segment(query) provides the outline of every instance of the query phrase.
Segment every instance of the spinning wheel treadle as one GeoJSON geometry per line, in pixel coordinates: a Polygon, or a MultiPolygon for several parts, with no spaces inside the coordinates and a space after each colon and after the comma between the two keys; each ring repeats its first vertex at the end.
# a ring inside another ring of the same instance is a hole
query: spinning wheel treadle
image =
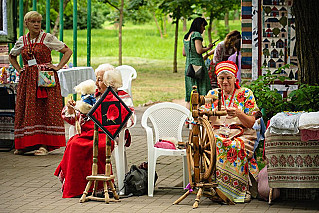
{"type": "Polygon", "coordinates": [[[215,178],[216,170],[216,147],[214,133],[210,123],[203,115],[210,116],[222,116],[227,114],[226,111],[220,111],[221,102],[219,97],[219,106],[217,111],[201,112],[198,109],[198,105],[205,103],[204,98],[199,96],[196,89],[196,86],[193,86],[193,90],[191,98],[192,102],[192,114],[195,123],[189,135],[189,140],[187,144],[187,157],[188,161],[189,183],[188,191],[172,204],[178,204],[191,193],[196,193],[197,195],[192,208],[197,208],[201,197],[203,195],[214,201],[224,202],[228,204],[235,204],[217,188],[218,184],[214,182],[212,176],[215,178]]]}

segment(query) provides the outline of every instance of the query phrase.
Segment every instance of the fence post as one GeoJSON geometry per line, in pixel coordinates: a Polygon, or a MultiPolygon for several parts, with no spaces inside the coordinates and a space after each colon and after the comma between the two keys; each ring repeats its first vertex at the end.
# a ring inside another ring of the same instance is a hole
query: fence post
{"type": "Polygon", "coordinates": [[[37,1],[36,0],[32,0],[33,10],[33,11],[37,11],[37,1]]]}
{"type": "Polygon", "coordinates": [[[77,0],[74,0],[73,3],[73,66],[76,67],[77,67],[77,0]]]}
{"type": "Polygon", "coordinates": [[[50,31],[50,0],[46,0],[46,32],[49,33],[50,31]]]}
{"type": "Polygon", "coordinates": [[[90,67],[91,50],[91,0],[88,0],[87,5],[87,12],[88,10],[87,15],[87,66],[90,67]]]}
{"type": "MultiPolygon", "coordinates": [[[[63,41],[63,29],[64,25],[63,14],[64,10],[63,12],[63,0],[60,0],[59,3],[59,10],[60,22],[59,26],[60,24],[60,31],[59,33],[60,41],[64,42],[63,41]]],[[[63,55],[64,54],[60,53],[60,60],[62,59],[63,55]]]]}
{"type": "MultiPolygon", "coordinates": [[[[24,23],[23,18],[24,18],[23,11],[23,0],[19,0],[19,37],[22,36],[23,36],[23,21],[24,23]]],[[[23,62],[21,54],[20,54],[19,58],[20,66],[23,67],[23,62]]]]}

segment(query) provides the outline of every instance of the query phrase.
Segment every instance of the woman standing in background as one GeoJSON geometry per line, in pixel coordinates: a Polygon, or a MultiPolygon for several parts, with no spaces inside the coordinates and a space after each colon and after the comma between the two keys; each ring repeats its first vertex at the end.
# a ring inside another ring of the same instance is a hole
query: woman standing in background
{"type": "Polygon", "coordinates": [[[186,88],[185,100],[187,103],[186,107],[190,110],[190,97],[193,85],[196,85],[198,91],[200,95],[206,95],[211,88],[210,81],[208,74],[207,68],[206,68],[202,54],[213,48],[213,44],[209,44],[208,47],[203,47],[203,38],[201,34],[203,33],[207,24],[206,19],[199,17],[194,19],[189,30],[185,35],[183,41],[184,44],[183,49],[183,56],[186,56],[185,77],[185,90],[186,88]],[[189,64],[193,64],[198,66],[202,66],[204,70],[204,76],[200,79],[196,79],[186,76],[187,71],[189,64]]]}
{"type": "MultiPolygon", "coordinates": [[[[222,41],[216,46],[213,59],[210,65],[210,70],[215,71],[215,67],[219,62],[228,60],[228,59],[231,55],[235,53],[234,45],[236,40],[241,38],[241,35],[239,31],[235,30],[228,33],[225,38],[224,41],[222,41]]],[[[217,82],[217,78],[215,74],[212,77],[212,88],[218,88],[217,82]]]]}
{"type": "Polygon", "coordinates": [[[23,154],[29,151],[36,150],[34,155],[47,155],[49,151],[65,146],[65,132],[64,123],[60,115],[63,105],[58,76],[56,72],[66,64],[73,52],[64,43],[60,41],[54,36],[41,30],[41,25],[42,15],[35,11],[30,11],[24,17],[24,22],[29,31],[26,35],[20,37],[10,52],[9,59],[11,64],[20,73],[20,78],[17,91],[15,115],[15,150],[14,154],[23,154]],[[38,76],[40,70],[45,71],[54,71],[54,75],[56,83],[54,87],[47,88],[38,86],[38,76]],[[52,64],[51,52],[53,49],[60,52],[64,55],[57,66],[52,64]],[[22,69],[17,61],[17,57],[20,53],[22,56],[24,65],[22,69]]]}

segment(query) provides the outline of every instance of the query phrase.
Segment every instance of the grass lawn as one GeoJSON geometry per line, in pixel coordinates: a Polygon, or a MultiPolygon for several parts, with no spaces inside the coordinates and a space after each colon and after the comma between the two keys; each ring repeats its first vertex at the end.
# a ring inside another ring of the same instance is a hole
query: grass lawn
{"type": "MultiPolygon", "coordinates": [[[[150,23],[141,25],[135,25],[128,23],[123,27],[122,40],[123,64],[129,65],[133,67],[137,70],[137,78],[132,83],[132,91],[135,106],[152,101],[170,101],[174,99],[184,99],[185,95],[184,80],[185,59],[182,55],[183,39],[186,32],[182,30],[182,23],[179,24],[178,50],[177,54],[178,72],[173,74],[174,37],[174,32],[175,26],[167,22],[167,35],[161,40],[154,22],[150,23]]],[[[103,29],[93,29],[91,43],[91,66],[95,69],[99,64],[108,63],[118,67],[118,30],[112,25],[106,23],[103,29]]],[[[77,37],[77,57],[77,66],[86,66],[87,62],[87,30],[79,30],[77,37]]],[[[64,30],[64,41],[73,51],[73,30],[64,30]]],[[[235,21],[230,21],[230,30],[236,29],[240,31],[240,20],[235,21]]],[[[55,63],[58,61],[58,53],[53,53],[53,59],[55,63]]],[[[208,44],[208,36],[204,34],[204,44],[208,44]]],[[[73,56],[71,56],[70,62],[73,62],[73,56]]],[[[188,29],[191,23],[188,22],[188,29]]]]}

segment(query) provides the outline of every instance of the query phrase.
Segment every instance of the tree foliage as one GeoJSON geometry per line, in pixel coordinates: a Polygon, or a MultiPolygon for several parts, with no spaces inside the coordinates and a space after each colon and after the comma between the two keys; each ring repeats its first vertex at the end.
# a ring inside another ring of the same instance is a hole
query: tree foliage
{"type": "MultiPolygon", "coordinates": [[[[200,0],[198,6],[202,7],[200,8],[205,8],[205,16],[208,17],[209,26],[208,29],[209,41],[212,42],[211,32],[213,26],[214,20],[219,20],[224,19],[225,15],[226,14],[230,11],[233,10],[240,9],[241,4],[241,0],[213,0],[215,1],[207,0],[200,0]]],[[[217,24],[218,30],[218,36],[220,40],[223,40],[226,35],[228,32],[228,30],[224,28],[220,25],[218,26],[217,24]]]]}
{"type": "MultiPolygon", "coordinates": [[[[94,1],[92,2],[91,11],[91,28],[93,29],[97,29],[101,28],[103,24],[107,19],[107,15],[110,14],[110,9],[104,4],[100,2],[94,1]]],[[[78,25],[78,29],[86,29],[87,27],[87,3],[83,3],[78,5],[77,15],[78,19],[77,21],[78,25]]],[[[73,10],[72,13],[69,12],[70,8],[67,8],[67,11],[65,16],[64,27],[66,29],[73,29],[73,10]]],[[[73,1],[69,6],[73,7],[73,1]]]]}

